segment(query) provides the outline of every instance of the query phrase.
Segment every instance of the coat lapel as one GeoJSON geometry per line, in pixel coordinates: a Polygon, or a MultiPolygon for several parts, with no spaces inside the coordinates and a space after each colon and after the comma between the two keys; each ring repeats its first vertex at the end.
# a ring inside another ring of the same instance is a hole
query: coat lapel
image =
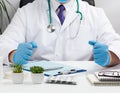
{"type": "MultiPolygon", "coordinates": [[[[58,32],[61,30],[61,24],[58,17],[56,13],[52,8],[51,10],[52,14],[51,12],[52,16],[51,14],[52,18],[52,24],[55,26],[56,30],[55,32],[57,33],[58,32]]],[[[48,23],[50,19],[49,14],[49,10],[47,8],[46,12],[48,17],[48,23]]],[[[48,24],[50,24],[49,22],[48,24]]]]}
{"type": "MultiPolygon", "coordinates": [[[[72,8],[68,10],[70,11],[66,12],[66,15],[65,20],[62,26],[61,25],[61,24],[58,17],[56,13],[53,9],[51,9],[52,15],[53,24],[56,25],[57,23],[57,27],[59,27],[60,31],[64,31],[63,30],[67,28],[65,27],[67,27],[75,20],[77,16],[78,16],[80,15],[76,13],[76,4],[75,4],[71,7],[73,8],[69,7],[72,8]],[[58,26],[58,25],[59,25],[60,26],[58,26]]],[[[49,10],[47,6],[46,11],[46,12],[48,16],[48,21],[49,19],[49,10]]]]}
{"type": "Polygon", "coordinates": [[[67,12],[65,20],[61,29],[61,31],[65,29],[65,28],[69,26],[69,24],[70,24],[75,20],[77,16],[79,16],[76,12],[76,10],[72,8],[71,7],[70,11],[67,12]]]}

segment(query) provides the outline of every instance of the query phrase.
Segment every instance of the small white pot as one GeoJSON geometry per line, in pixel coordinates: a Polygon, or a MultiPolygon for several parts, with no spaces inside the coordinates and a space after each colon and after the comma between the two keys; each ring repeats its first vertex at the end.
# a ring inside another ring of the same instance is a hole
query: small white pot
{"type": "Polygon", "coordinates": [[[13,83],[18,84],[22,84],[24,79],[24,74],[22,73],[12,73],[12,79],[13,83]]]}
{"type": "Polygon", "coordinates": [[[32,82],[35,84],[39,84],[43,82],[44,80],[44,74],[42,73],[39,74],[31,73],[32,82]]]}

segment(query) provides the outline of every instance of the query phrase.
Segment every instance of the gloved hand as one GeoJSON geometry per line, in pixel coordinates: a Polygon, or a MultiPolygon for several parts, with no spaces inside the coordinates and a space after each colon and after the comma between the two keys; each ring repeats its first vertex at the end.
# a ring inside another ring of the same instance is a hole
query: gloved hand
{"type": "Polygon", "coordinates": [[[19,45],[16,51],[13,56],[13,59],[12,59],[15,64],[17,63],[18,64],[22,64],[20,65],[24,64],[28,64],[27,63],[30,59],[30,58],[32,55],[33,49],[36,48],[37,48],[37,46],[36,42],[31,42],[27,43],[23,43],[19,44],[19,45]]]}
{"type": "Polygon", "coordinates": [[[96,63],[102,66],[108,66],[110,63],[110,56],[108,48],[108,46],[104,44],[98,43],[100,42],[93,41],[89,41],[89,44],[92,45],[93,45],[94,51],[93,49],[94,55],[94,59],[96,63]]]}

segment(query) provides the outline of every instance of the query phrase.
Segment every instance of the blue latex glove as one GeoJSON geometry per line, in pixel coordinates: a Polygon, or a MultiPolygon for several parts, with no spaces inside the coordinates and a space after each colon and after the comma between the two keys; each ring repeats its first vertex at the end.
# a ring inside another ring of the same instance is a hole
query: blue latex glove
{"type": "Polygon", "coordinates": [[[98,43],[100,42],[93,41],[89,41],[89,44],[92,45],[93,45],[94,51],[93,49],[94,55],[94,59],[96,63],[102,66],[108,66],[110,63],[110,56],[108,48],[108,46],[104,44],[98,43]]]}
{"type": "Polygon", "coordinates": [[[27,43],[23,43],[19,44],[19,45],[16,51],[13,56],[13,62],[16,64],[21,64],[22,65],[23,64],[27,64],[30,59],[30,58],[32,55],[32,53],[34,48],[37,48],[37,44],[34,42],[31,42],[27,43]]]}

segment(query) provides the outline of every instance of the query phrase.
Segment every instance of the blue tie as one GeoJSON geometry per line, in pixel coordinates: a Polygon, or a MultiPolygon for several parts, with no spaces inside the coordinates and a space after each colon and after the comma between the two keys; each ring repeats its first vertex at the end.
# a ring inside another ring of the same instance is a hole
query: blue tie
{"type": "Polygon", "coordinates": [[[59,8],[58,16],[61,23],[61,25],[62,25],[65,19],[64,13],[65,7],[62,5],[60,5],[59,8]]]}

